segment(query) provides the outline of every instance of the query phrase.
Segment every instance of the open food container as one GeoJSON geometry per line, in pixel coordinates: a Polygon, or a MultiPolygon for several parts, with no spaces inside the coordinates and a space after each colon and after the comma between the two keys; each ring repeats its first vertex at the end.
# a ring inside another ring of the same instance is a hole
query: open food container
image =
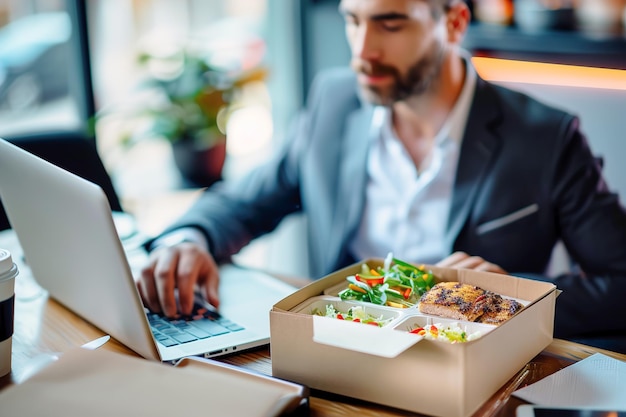
{"type": "Polygon", "coordinates": [[[368,259],[333,273],[304,287],[275,304],[270,313],[272,372],[274,376],[302,384],[312,388],[360,399],[414,412],[439,416],[463,417],[471,415],[520,369],[552,341],[557,290],[554,284],[499,274],[425,266],[435,275],[436,281],[454,281],[473,285],[521,302],[525,308],[499,326],[453,320],[421,313],[417,307],[399,308],[352,300],[343,300],[337,295],[347,284],[346,278],[359,272],[363,263],[373,267],[382,267],[384,260],[368,259]],[[459,343],[452,338],[437,337],[437,333],[453,332],[462,329],[467,339],[459,343]],[[364,321],[377,320],[376,325],[369,325],[364,321]],[[436,326],[435,335],[429,333],[431,326],[436,326]],[[336,319],[339,313],[344,320],[336,319]]]}

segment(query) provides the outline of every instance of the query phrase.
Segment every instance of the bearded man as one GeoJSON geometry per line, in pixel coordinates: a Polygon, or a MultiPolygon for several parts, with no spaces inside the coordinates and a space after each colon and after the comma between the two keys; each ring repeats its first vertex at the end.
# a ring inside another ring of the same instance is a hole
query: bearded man
{"type": "Polygon", "coordinates": [[[461,0],[342,0],[339,6],[351,51],[351,68],[329,70],[319,75],[313,83],[306,107],[299,116],[284,148],[270,161],[239,181],[220,183],[206,191],[188,213],[150,244],[150,259],[137,283],[147,308],[170,316],[191,311],[194,291],[199,290],[210,303],[219,306],[217,263],[225,262],[252,240],[275,229],[284,217],[297,211],[306,213],[310,274],[313,280],[363,258],[384,258],[388,252],[405,261],[510,274],[552,281],[564,292],[557,298],[555,336],[626,352],[626,304],[621,300],[626,291],[626,212],[603,179],[601,165],[591,152],[576,117],[517,92],[487,83],[477,75],[468,53],[460,47],[470,21],[469,7],[461,0]],[[557,241],[563,241],[575,264],[570,273],[551,277],[544,275],[557,241]],[[619,346],[614,335],[622,336],[619,346]]]}

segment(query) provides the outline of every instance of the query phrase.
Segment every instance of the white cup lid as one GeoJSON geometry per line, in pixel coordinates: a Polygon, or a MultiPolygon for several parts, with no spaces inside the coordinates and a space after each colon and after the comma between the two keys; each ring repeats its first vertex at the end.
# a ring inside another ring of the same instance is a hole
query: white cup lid
{"type": "Polygon", "coordinates": [[[0,249],[0,275],[1,275],[9,271],[13,268],[13,263],[11,255],[8,251],[4,249],[0,249]]]}

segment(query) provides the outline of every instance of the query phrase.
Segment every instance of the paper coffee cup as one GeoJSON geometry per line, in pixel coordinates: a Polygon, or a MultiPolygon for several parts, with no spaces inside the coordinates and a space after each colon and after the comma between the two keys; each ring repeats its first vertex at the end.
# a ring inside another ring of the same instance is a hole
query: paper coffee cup
{"type": "Polygon", "coordinates": [[[11,370],[12,344],[12,338],[14,326],[14,298],[15,278],[18,274],[18,267],[13,263],[11,255],[7,250],[0,249],[0,377],[8,374],[11,370]]]}

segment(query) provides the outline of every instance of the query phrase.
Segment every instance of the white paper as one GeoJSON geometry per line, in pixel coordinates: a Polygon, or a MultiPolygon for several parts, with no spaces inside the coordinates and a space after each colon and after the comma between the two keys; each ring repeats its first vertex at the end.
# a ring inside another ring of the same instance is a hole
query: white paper
{"type": "Polygon", "coordinates": [[[514,392],[513,395],[526,401],[539,405],[559,407],[592,407],[600,409],[626,410],[626,362],[621,361],[602,354],[596,353],[549,376],[535,383],[514,392]]]}

